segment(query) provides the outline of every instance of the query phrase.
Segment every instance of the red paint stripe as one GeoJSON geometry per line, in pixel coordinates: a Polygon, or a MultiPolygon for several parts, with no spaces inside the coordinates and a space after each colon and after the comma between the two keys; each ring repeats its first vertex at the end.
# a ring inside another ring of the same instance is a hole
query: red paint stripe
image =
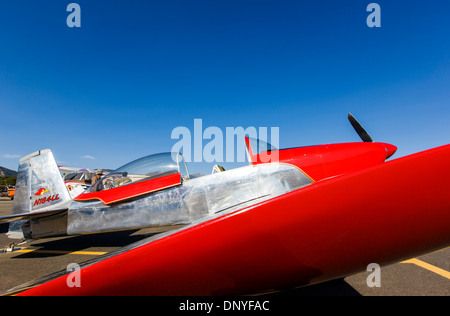
{"type": "Polygon", "coordinates": [[[181,179],[180,172],[162,177],[145,181],[142,181],[111,189],[92,193],[84,193],[76,197],[75,201],[82,201],[99,200],[108,205],[114,203],[158,191],[181,184],[181,179]]]}

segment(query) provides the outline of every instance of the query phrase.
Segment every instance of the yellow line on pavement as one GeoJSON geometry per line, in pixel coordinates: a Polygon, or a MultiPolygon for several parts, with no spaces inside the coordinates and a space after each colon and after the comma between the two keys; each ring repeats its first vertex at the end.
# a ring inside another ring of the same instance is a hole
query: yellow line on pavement
{"type": "Polygon", "coordinates": [[[418,259],[412,259],[401,262],[402,263],[407,263],[414,264],[432,272],[433,272],[448,279],[450,279],[450,272],[447,271],[427,263],[418,259]]]}
{"type": "Polygon", "coordinates": [[[29,253],[48,254],[62,254],[81,255],[103,255],[107,253],[108,252],[103,252],[83,251],[70,251],[50,250],[43,250],[23,249],[17,249],[19,250],[15,250],[12,252],[25,253],[29,253]]]}

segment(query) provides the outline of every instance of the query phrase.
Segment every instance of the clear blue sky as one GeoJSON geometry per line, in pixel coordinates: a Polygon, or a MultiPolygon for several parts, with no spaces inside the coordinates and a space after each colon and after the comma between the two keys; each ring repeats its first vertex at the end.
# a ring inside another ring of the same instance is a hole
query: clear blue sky
{"type": "Polygon", "coordinates": [[[442,0],[420,1],[376,1],[381,7],[381,28],[369,28],[366,23],[368,0],[315,1],[233,0],[95,1],[29,0],[25,1],[4,1],[0,7],[0,107],[1,119],[0,166],[17,170],[18,158],[40,149],[51,148],[60,163],[69,166],[91,168],[114,168],[145,155],[171,150],[176,141],[171,139],[171,131],[179,125],[193,129],[194,118],[203,118],[203,127],[252,126],[279,127],[281,148],[328,143],[360,141],[345,117],[352,111],[376,141],[389,142],[399,147],[397,157],[450,143],[450,2],[442,0]],[[71,1],[81,5],[81,28],[68,28],[66,7],[71,1]]]}

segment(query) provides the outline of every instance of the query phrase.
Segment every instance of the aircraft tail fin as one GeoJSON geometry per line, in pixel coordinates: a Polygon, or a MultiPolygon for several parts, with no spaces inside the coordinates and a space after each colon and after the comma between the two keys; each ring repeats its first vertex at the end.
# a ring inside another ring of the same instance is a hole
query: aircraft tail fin
{"type": "Polygon", "coordinates": [[[13,204],[12,215],[16,215],[29,213],[42,212],[65,208],[72,200],[61,176],[58,167],[51,151],[47,149],[38,151],[20,159],[14,200],[13,204]]]}

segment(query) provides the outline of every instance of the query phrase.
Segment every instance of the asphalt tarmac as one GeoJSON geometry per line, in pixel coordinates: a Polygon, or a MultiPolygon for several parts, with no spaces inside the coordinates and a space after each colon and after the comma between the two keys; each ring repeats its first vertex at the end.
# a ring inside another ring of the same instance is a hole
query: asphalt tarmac
{"type": "MultiPolygon", "coordinates": [[[[33,241],[15,247],[15,251],[6,253],[0,252],[0,293],[17,286],[61,270],[65,270],[72,263],[80,263],[147,237],[153,234],[150,228],[141,230],[49,239],[33,241]]],[[[387,266],[382,266],[378,276],[379,286],[369,287],[367,281],[372,279],[372,271],[349,276],[344,279],[298,289],[277,293],[271,295],[313,296],[450,296],[450,247],[418,258],[413,258],[404,262],[387,266]]],[[[12,202],[7,198],[0,198],[0,216],[11,215],[12,202]]],[[[0,250],[12,242],[5,234],[8,226],[0,223],[0,250]]]]}

